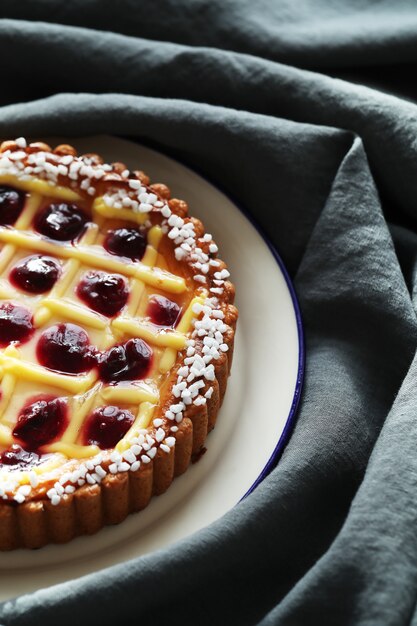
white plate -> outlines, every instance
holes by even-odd
[[[176,161],[141,145],[113,137],[100,136],[68,141],[82,152],[98,152],[108,161],[124,161],[128,167],[144,169],[153,180],[167,183],[176,197],[183,198],[189,203],[191,214],[202,219],[207,229],[219,245],[221,257],[228,263],[237,292],[237,305],[240,311],[233,368],[224,404],[215,429],[208,437],[206,454],[182,476],[176,479],[165,495],[153,499],[147,509],[131,516],[119,526],[105,528],[93,537],[81,537],[64,546],[48,546],[38,551],[21,550],[10,553],[0,553],[0,601],[12,597],[65,581],[164,547],[204,527],[232,508],[265,473],[282,447],[288,434],[300,392],[303,363],[303,346],[299,313],[292,288],[280,261],[254,227],[231,200],[204,179]],[[50,139],[53,146],[61,140]]]

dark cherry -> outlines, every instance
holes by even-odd
[[[14,341],[18,341],[22,343],[28,340],[32,334],[33,328],[32,319],[32,315],[30,311],[21,305],[16,305],[10,302],[4,302],[0,304],[0,346],[5,346]]]
[[[59,276],[61,271],[59,261],[51,257],[38,255],[34,255],[21,260],[11,271],[9,276],[10,280],[17,288],[30,293],[38,294],[47,292],[52,288]]]
[[[99,374],[101,379],[105,382],[111,382],[127,380],[134,380],[140,378],[144,378],[150,369],[152,357],[152,350],[146,342],[139,338],[135,338],[127,341],[126,343],[114,346],[102,355],[99,365]]]
[[[116,255],[129,258],[133,260],[141,260],[145,252],[146,246],[147,245],[146,236],[139,229],[133,228],[120,228],[118,229],[109,231],[104,242],[105,249],[109,252]]]
[[[59,436],[63,431],[67,422],[67,406],[65,400],[51,395],[41,395],[31,399],[29,403],[22,410],[18,417],[16,425],[13,431],[13,436],[22,442],[30,450],[35,450],[41,446],[51,442]]]
[[[92,309],[106,316],[111,317],[118,313],[125,305],[128,299],[129,291],[125,279],[119,275],[96,271],[88,271],[79,284],[76,290],[78,297],[86,303]]]
[[[0,185],[0,225],[11,225],[15,223],[23,209],[25,198],[25,193],[21,191],[8,186]]]
[[[17,469],[17,468],[24,469],[39,464],[40,460],[40,456],[33,452],[24,450],[19,444],[13,444],[11,447],[0,454],[0,467],[5,466],[12,466]]]
[[[133,424],[135,418],[131,412],[127,410],[123,410],[116,406],[105,406],[95,409],[87,421],[84,433],[84,445],[96,445],[103,449],[113,448],[127,432]]]
[[[93,350],[87,333],[79,326],[69,323],[61,323],[50,327],[44,331],[39,339],[37,346],[37,358],[41,364],[50,369],[66,373],[75,374],[87,371],[92,368],[95,362]]]
[[[178,319],[181,310],[177,303],[170,300],[164,296],[154,295],[149,298],[149,302],[147,312],[152,322],[157,325],[164,326],[174,326]]]
[[[35,227],[38,232],[52,239],[60,241],[66,241],[73,240],[81,234],[88,220],[88,216],[75,204],[60,203],[56,204],[54,203],[44,208],[35,218]]]

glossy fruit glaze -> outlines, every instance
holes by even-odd
[[[33,332],[33,326],[32,313],[25,307],[12,302],[6,301],[0,303],[0,347],[8,346],[12,342],[18,342],[23,343],[29,340]]]
[[[10,282],[17,288],[28,293],[39,294],[50,291],[61,274],[61,265],[59,261],[51,257],[39,255],[32,255],[23,259],[11,269],[9,276]]]
[[[51,239],[59,241],[70,241],[80,236],[88,220],[88,216],[76,204],[58,203],[54,203],[49,205],[39,212],[35,219],[34,224],[36,230],[41,234]]]
[[[135,418],[131,412],[118,407],[109,405],[100,407],[94,410],[87,420],[84,428],[83,439],[85,445],[96,445],[103,449],[113,448],[127,432],[133,424]]]
[[[50,369],[69,374],[76,374],[90,370],[96,364],[96,356],[94,348],[90,344],[90,340],[88,335],[82,327],[71,323],[61,323],[52,326],[46,329],[39,338],[36,349],[37,356],[39,363]]]
[[[89,271],[83,276],[76,289],[76,295],[92,309],[110,318],[120,312],[127,302],[129,291],[126,281],[122,276],[99,271]]]
[[[147,242],[145,233],[137,228],[120,228],[108,232],[104,242],[104,247],[109,253],[135,260],[141,260],[145,252]]]
[[[43,445],[50,443],[58,437],[63,431],[67,423],[67,405],[64,399],[48,394],[43,394],[30,399],[19,414],[15,427],[13,431],[13,436],[21,442],[27,450],[36,450]]]
[[[146,342],[139,338],[133,338],[122,344],[116,345],[101,355],[99,365],[99,375],[102,381],[107,383],[144,378],[150,370],[152,359],[152,350]]]
[[[150,297],[147,312],[152,322],[157,325],[168,327],[174,327],[179,317],[181,310],[178,304],[161,295],[154,295]]]
[[[22,212],[25,200],[25,193],[21,191],[8,186],[2,185],[0,187],[0,225],[13,225],[16,221]]]
[[[15,469],[26,469],[40,463],[40,456],[34,452],[25,450],[18,444],[13,444],[10,448],[4,451],[0,455],[0,468],[4,466],[12,467]]]

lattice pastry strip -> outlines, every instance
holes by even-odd
[[[208,429],[213,427],[224,392],[226,378],[230,368],[236,313],[232,304],[234,292],[224,264],[216,259],[217,247],[198,222],[187,217],[185,202],[167,200],[169,193],[164,185],[149,186],[146,176],[130,172],[119,164],[105,165],[93,156],[75,157],[71,147],[62,146],[54,154],[36,143],[27,148],[21,140],[10,148],[2,144],[0,160],[0,185],[9,185],[28,194],[23,208],[13,227],[0,225],[0,299],[20,301],[20,290],[3,278],[7,270],[21,262],[22,253],[51,257],[59,263],[60,271],[55,283],[42,297],[25,295],[22,302],[33,311],[34,338],[21,348],[12,344],[0,351],[1,396],[0,401],[0,497],[21,503],[34,492],[58,508],[84,485],[108,485],[109,493],[123,472],[130,471],[132,477],[115,485],[129,484],[129,494],[121,499],[116,489],[114,505],[106,504],[110,520],[116,520],[121,502],[131,502],[134,508],[143,508],[152,492],[160,493],[168,486],[174,475],[185,471],[192,454],[199,455]],[[40,445],[41,462],[23,472],[7,474],[2,467],[2,451],[16,441],[20,444],[16,407],[21,394],[27,393],[27,388],[53,395],[65,402],[67,418],[58,436]],[[92,334],[94,366],[65,371],[34,358],[34,347],[55,322],[66,325],[67,320]],[[71,204],[90,216],[83,234],[68,244],[39,230],[39,217],[53,199]],[[123,281],[130,297],[115,315],[103,312],[82,296],[78,285],[90,274],[101,274]],[[124,228],[146,234],[147,244],[143,254],[126,261],[123,248],[120,253],[106,247],[107,234]],[[104,421],[107,408],[130,417],[126,428],[110,447],[91,435],[96,413]],[[132,370],[132,377],[116,374],[119,355],[139,360],[139,345],[149,362],[146,371]],[[182,315],[153,318],[155,305],[166,306],[165,301]],[[2,522],[5,511],[0,502],[0,550],[5,544]],[[33,545],[23,532],[20,540],[26,545]]]
[[[148,220],[148,213],[133,213],[130,209],[116,208],[107,205],[102,197],[98,197],[93,201],[92,210],[103,218],[121,220],[128,222],[132,222],[139,225],[142,225]]]
[[[147,284],[158,288],[162,286],[165,291],[172,293],[182,293],[185,289],[184,279],[163,271],[154,269],[140,263],[136,263],[129,265],[116,259],[109,259],[108,255],[103,253],[98,249],[93,251],[86,245],[76,245],[69,247],[64,247],[43,239],[32,233],[14,231],[0,227],[0,241],[12,244],[21,248],[52,255],[66,259],[75,259],[88,266],[109,271],[115,271],[123,275],[140,279]]]
[[[64,295],[75,276],[81,267],[81,263],[79,259],[70,258],[65,264],[61,276],[52,289],[48,297],[44,299],[40,307],[35,313],[34,318],[34,322],[37,327],[43,326],[50,318],[54,310],[60,305],[60,300]],[[99,224],[94,223],[90,223],[87,227],[86,231],[80,240],[80,244],[86,246],[94,244],[97,238],[99,228]],[[84,321],[96,316],[84,316],[84,320],[80,320],[81,315],[76,315],[76,321]],[[73,309],[70,305],[68,308],[71,313]]]
[[[121,389],[108,387],[103,389],[101,383],[90,389],[94,382],[95,374],[74,377],[44,369],[40,366],[22,360],[18,351],[11,347],[0,353],[0,360],[3,370],[3,399],[0,405],[0,415],[4,412],[15,386],[17,377],[77,394],[84,392],[82,396],[74,399],[70,422],[61,441],[45,446],[46,452],[58,452],[80,456],[90,456],[98,452],[97,446],[77,446],[77,440],[84,422],[100,396],[107,402],[124,400],[139,406],[134,433],[140,425],[145,428],[151,419],[152,409],[158,401],[158,395],[136,385]],[[146,283],[134,276],[130,280],[131,294],[126,315],[114,319],[107,331],[115,330],[115,334],[108,332],[103,341],[104,345],[114,343],[115,335],[141,337],[153,345],[166,347],[159,364],[159,371],[164,374],[174,364],[177,351],[184,347],[187,333],[192,324],[194,303],[202,302],[202,298],[194,298],[183,316],[177,331],[156,332],[149,324],[143,324],[137,318],[146,287]],[[66,299],[65,295],[76,275],[82,267],[82,257],[62,254],[62,247],[28,233],[22,233],[28,249],[59,253],[66,261],[60,277],[47,297],[43,299],[34,314],[35,327],[44,326],[54,313],[58,313],[78,323],[105,331],[107,325],[102,316],[84,306]],[[38,193],[30,196],[22,213],[16,224],[16,232],[9,233],[9,240],[23,242],[18,238],[20,229],[27,230],[42,202],[42,198]],[[100,214],[95,223],[89,224],[77,247],[91,246],[96,243],[100,227],[105,228],[105,218],[114,217],[114,213],[103,209],[103,205],[95,203],[94,208]],[[155,268],[158,256],[158,247],[163,234],[160,226],[153,226],[148,233],[148,244],[140,265]],[[9,264],[16,252],[16,243],[5,243],[4,268]],[[112,258],[105,267],[113,270],[114,262]],[[127,445],[128,436],[123,441],[122,447]]]
[[[130,448],[132,440],[140,434],[140,432],[146,430],[150,425],[155,409],[155,403],[145,401],[140,404],[139,407],[135,422],[133,424],[130,429],[122,439],[117,443],[116,448],[117,451],[122,453]]]
[[[160,241],[162,237],[162,232],[160,226],[153,226],[148,233],[148,244],[144,255],[142,259],[142,263],[150,267],[155,266],[158,254],[158,249]],[[132,318],[138,314],[138,310],[145,290],[145,283],[133,277],[130,284],[131,286],[131,293],[127,308],[128,315]]]
[[[77,377],[57,372],[46,368],[33,362],[25,361],[15,356],[10,356],[3,351],[0,355],[0,365],[5,373],[9,372],[17,378],[27,380],[32,382],[54,387],[74,394],[81,393],[89,389],[96,379],[96,375],[93,373],[77,376]]]
[[[3,367],[1,367],[1,388],[0,411],[0,423],[4,424],[10,427],[14,425],[14,419],[6,415],[5,413],[15,388],[16,384],[16,374],[12,371],[8,371]],[[4,350],[3,355],[6,356],[11,356],[15,358],[19,358],[19,351],[15,346],[11,345]]]
[[[23,230],[29,226],[34,216],[39,208],[42,201],[42,196],[37,193],[33,193],[29,197],[24,209],[17,221],[15,225],[16,229]],[[0,253],[0,274],[3,273],[7,266],[11,261],[16,253],[17,247],[12,242],[3,247]]]

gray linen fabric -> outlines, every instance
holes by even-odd
[[[170,548],[81,579],[0,604],[0,623],[5,625],[142,624],[368,626],[417,624],[417,361],[416,275],[417,269],[417,91],[415,81],[417,58],[417,7],[414,1],[319,0],[233,1],[106,1],[2,0],[0,8],[0,48],[2,87],[0,94],[0,132],[1,136],[112,133],[148,142],[188,162],[232,194],[257,218],[277,247],[294,278],[304,318],[307,343],[306,382],[296,427],[278,466],[250,497],[209,527]]]

